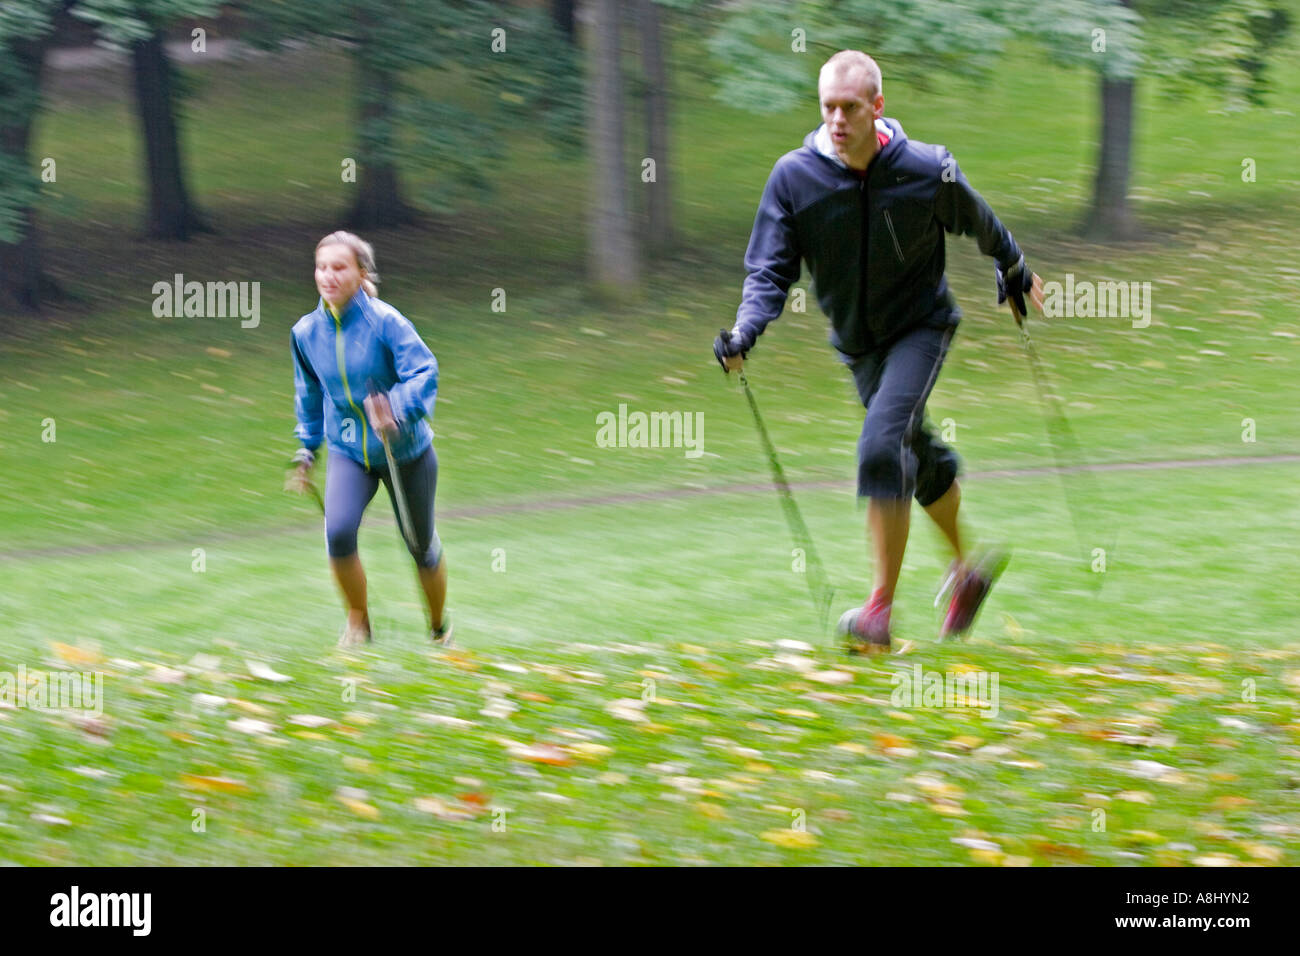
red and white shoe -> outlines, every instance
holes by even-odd
[[[840,618],[837,627],[837,633],[846,640],[848,654],[855,655],[889,653],[891,649],[891,636],[889,627],[890,605],[881,605],[869,599],[863,606],[849,609]]]
[[[937,606],[947,591],[951,592],[948,608],[941,628],[940,637],[944,640],[962,637],[972,628],[981,607],[1009,562],[1009,556],[1006,552],[994,550],[984,553],[972,564],[962,564],[954,562],[936,600]]]

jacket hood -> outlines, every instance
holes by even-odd
[[[848,168],[836,153],[827,128],[824,123],[806,135],[803,145],[813,152],[841,168]],[[881,150],[881,154],[891,153],[900,147],[907,138],[899,122],[891,118],[886,117],[875,120],[875,129],[877,133],[883,133],[890,139]]]

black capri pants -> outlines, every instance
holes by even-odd
[[[368,471],[360,464],[343,454],[330,451],[325,492],[325,531],[328,555],[332,558],[347,557],[357,552],[357,537],[362,515],[382,481],[387,490],[396,516],[399,510],[386,464]],[[435,568],[441,562],[442,546],[435,529],[434,503],[438,471],[437,457],[431,444],[420,457],[397,466],[410,514],[416,548],[407,547],[418,565],[425,568]]]
[[[914,497],[923,507],[934,503],[950,488],[958,474],[960,462],[955,452],[936,437],[925,421],[925,406],[948,350],[956,326],[935,327],[922,326],[909,331],[888,348],[856,357],[841,355],[841,359],[849,367],[866,412],[858,447],[858,496],[903,499]]]

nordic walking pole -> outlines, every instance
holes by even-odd
[[[403,538],[412,552],[416,552],[418,548],[414,538],[414,534],[405,494],[400,475],[391,447],[390,440],[384,431],[376,429],[384,448],[391,482],[395,499],[397,503],[399,529]],[[368,391],[371,397],[377,394],[373,381],[368,381]]]
[[[738,375],[755,422],[764,449],[768,457],[774,484],[778,491],[785,517],[796,546],[803,549],[806,559],[805,575],[814,606],[818,612],[823,629],[827,629],[834,590],[830,585],[828,577],[814,547],[810,533],[803,519],[780,463],[744,371],[740,368]],[[725,341],[729,337],[730,331],[725,329],[720,332]]]
[[[1092,555],[1084,536],[1081,515],[1083,503],[1072,494],[1066,477],[1070,467],[1067,462],[1066,449],[1071,452],[1077,463],[1073,470],[1091,478],[1091,471],[1083,459],[1082,452],[1066,417],[1059,398],[1049,388],[1043,367],[1025,323],[1026,316],[1020,313],[1012,297],[1008,296],[1007,301],[1020,332],[1021,340],[1029,360],[1032,375],[1039,397],[1049,437],[1078,546],[1086,564],[1090,563]],[[1087,489],[1094,497],[1096,493],[1095,482],[1090,481]],[[1097,581],[1098,589],[1103,582]]]

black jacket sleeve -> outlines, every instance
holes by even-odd
[[[744,261],[747,275],[743,285],[742,300],[737,312],[737,327],[745,330],[751,341],[782,313],[790,286],[799,279],[801,254],[790,199],[783,185],[781,167],[779,162],[770,175],[763,191]]]
[[[974,235],[981,253],[994,258],[1004,271],[1009,271],[1019,260],[1022,253],[1011,234],[996,216],[989,205],[971,186],[950,153],[944,148],[941,163],[940,183],[935,198],[935,216],[948,232],[958,235]]]

